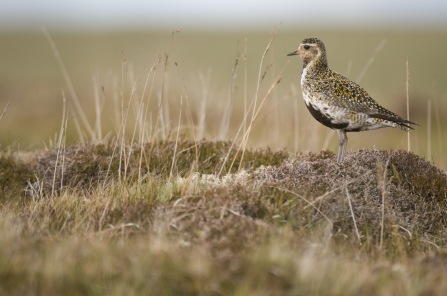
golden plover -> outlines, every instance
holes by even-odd
[[[356,132],[372,130],[387,127],[399,128],[405,131],[414,129],[407,124],[415,124],[382,107],[361,87],[347,78],[329,69],[327,59],[325,46],[322,41],[316,38],[307,38],[302,41],[297,50],[288,54],[288,56],[299,55],[303,61],[303,68],[301,76],[301,85],[303,97],[306,105],[313,117],[322,124],[337,131],[339,138],[339,149],[337,157],[338,163],[343,161],[348,139],[346,132]]]

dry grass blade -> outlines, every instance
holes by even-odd
[[[406,102],[407,120],[410,120],[410,116],[409,111],[410,110],[409,105],[409,92],[410,78],[410,74],[408,57],[407,55],[406,62]],[[411,149],[410,144],[410,132],[408,132],[407,135],[407,143],[408,151],[412,150]]]
[[[67,71],[57,48],[54,42],[45,27],[42,27],[41,29],[47,39],[48,42],[58,63],[65,81],[69,90],[72,99],[84,125],[92,140],[96,140],[95,133],[93,129],[89,123],[84,111],[81,105],[73,85],[70,77]]]
[[[235,82],[237,75],[237,69],[239,62],[239,58],[240,54],[239,51],[237,51],[234,65],[232,71],[230,87],[228,98],[222,117],[218,139],[223,140],[227,138],[230,126],[230,121],[232,113],[233,105],[234,90],[235,86]],[[239,44],[238,42],[238,46],[239,48]]]
[[[190,121],[192,129],[194,142],[195,153],[196,159],[194,164],[192,167],[192,171],[196,172],[198,170],[199,162],[199,154],[197,142],[198,141],[201,139],[197,139],[196,132],[196,130],[193,118],[192,111],[189,101],[188,96],[186,93],[186,91],[184,87],[183,89],[183,93],[185,96],[186,101],[189,112],[190,117]]]
[[[270,94],[276,86],[280,83],[282,75],[282,73],[287,65],[289,61],[286,62],[286,63],[279,73],[276,79],[272,84],[266,93],[264,97],[253,116],[246,133],[243,137],[242,143],[246,143],[240,145],[237,152],[235,157],[230,167],[230,171],[233,166],[236,159],[236,157],[240,150],[242,146],[244,144],[244,148],[242,150],[242,154],[238,169],[238,171],[240,171],[245,152],[245,146],[247,142],[248,142],[248,138],[251,130],[253,126],[254,121],[259,113],[264,103]]]
[[[255,112],[257,105],[257,101],[261,83],[262,81],[263,75],[264,77],[266,73],[261,76],[262,74],[263,62],[267,53],[269,50],[280,27],[279,25],[274,32],[261,58],[258,74],[258,77],[256,89],[254,101],[255,101],[253,110],[252,117],[251,121],[253,122],[255,116]]]
[[[316,203],[335,192],[350,184],[357,182],[361,179],[366,177],[370,174],[366,174],[362,176],[354,179],[349,182],[348,182],[345,184],[335,188],[316,198],[307,206],[304,207],[304,209],[309,208],[307,207],[312,206]]]
[[[240,125],[232,143],[227,152],[220,166],[219,173],[216,175],[221,176],[222,173],[230,154],[234,147],[241,131],[243,131],[243,127],[244,127],[249,115],[248,112],[252,108],[254,104],[254,100],[253,100],[250,105],[246,113],[244,113],[244,117],[241,124]],[[245,135],[247,131],[243,134]],[[240,144],[239,148],[239,150],[241,146]],[[236,153],[236,155],[235,158],[237,155]],[[234,164],[234,159],[233,162]]]
[[[53,180],[51,196],[54,197],[55,187],[56,177],[58,169],[58,164],[59,158],[61,154],[64,155],[63,151],[61,151],[63,139],[65,138],[65,134],[68,121],[68,116],[66,110],[66,100],[64,92],[62,90],[63,103],[63,107],[62,120],[60,129],[58,142],[57,147],[57,151],[55,163],[54,168]],[[61,185],[62,187],[63,179],[63,167],[60,169],[62,170],[61,175]]]
[[[437,135],[438,141],[438,152],[440,156],[441,161],[439,162],[444,163],[443,148],[442,139],[443,141],[442,131],[441,126],[442,128],[441,122],[438,101],[435,88],[435,84],[434,83],[433,88],[434,106],[436,123],[437,131],[438,137]]]
[[[2,119],[11,101],[13,97],[14,96],[11,96],[2,113],[0,116],[0,120]]]
[[[244,153],[248,141],[249,135],[251,131],[252,125],[256,117],[257,111],[260,109],[257,109],[257,104],[260,87],[263,78],[262,73],[263,64],[265,57],[271,46],[278,31],[279,31],[280,25],[279,25],[274,32],[261,58],[258,74],[257,84],[256,89],[254,100],[254,102],[250,124],[247,129],[242,140],[241,146],[242,145],[243,146],[242,153]],[[276,85],[276,81],[273,83]]]
[[[177,132],[176,139],[174,147],[174,151],[172,159],[171,169],[170,170],[168,182],[170,182],[170,181],[173,176],[173,172],[175,163],[178,144],[180,134],[180,130],[182,110],[183,97],[184,93],[183,88],[182,91],[180,98],[180,101],[179,116]]]
[[[262,106],[272,91],[281,80],[281,75],[289,61],[287,61],[270,87],[261,102],[260,106],[256,109],[257,100],[261,81],[261,76],[262,64],[266,54],[270,48],[275,36],[279,29],[279,26],[275,31],[268,44],[266,48],[261,59],[261,63],[258,74],[258,82],[255,97],[252,101],[249,108],[246,111],[244,106],[244,117],[242,122],[236,134],[232,144],[226,156],[223,160],[218,173],[219,177],[222,173],[223,169],[225,166],[229,155],[234,146],[242,129],[244,131],[241,142],[235,155],[230,166],[229,173],[233,167],[237,157],[242,148],[242,154],[241,159],[238,170],[240,170],[240,166],[243,160],[246,147],[251,130],[255,119],[260,111]],[[248,118],[249,112],[253,107],[252,117],[249,125],[246,128],[246,122]]]
[[[348,202],[351,214],[353,221],[353,222],[355,229],[356,235],[359,242],[361,245],[361,237],[359,233],[355,217],[351,201],[351,199],[347,186],[345,188]]]
[[[248,78],[247,69],[248,64],[247,59],[247,44],[248,42],[246,37],[245,39],[244,54],[242,55],[244,62],[244,110],[244,114],[246,114],[248,113],[247,106],[247,88],[248,90],[247,83],[247,76]],[[243,126],[244,124],[243,129],[244,135],[246,131],[246,122],[244,119]]]
[[[104,100],[103,99],[101,103],[100,94],[100,89],[98,85],[96,76],[93,76],[92,80],[94,93],[95,111],[95,124],[96,138],[99,144],[103,142],[102,126],[101,125],[102,121],[101,119],[102,109],[104,104]]]
[[[376,48],[368,61],[360,72],[355,81],[359,84],[363,77],[366,73],[369,68],[373,63],[377,55],[383,48],[386,44],[387,43],[387,39],[383,39],[379,45]]]
[[[309,201],[305,198],[297,193],[287,189],[283,188],[275,187],[271,187],[291,194],[292,194],[298,197],[304,201],[315,210],[325,218],[329,223],[332,230],[333,224],[333,222],[322,212],[314,205],[314,202],[311,202]],[[307,206],[303,208],[303,209],[307,208]]]
[[[432,142],[431,135],[431,100],[428,100],[427,103],[427,159],[430,161],[432,161],[432,157],[431,152],[432,148],[431,147],[431,140]]]
[[[383,169],[382,184],[381,190],[382,192],[382,197],[381,216],[381,220],[380,239],[379,248],[382,249],[383,242],[384,226],[385,211],[386,193],[387,193],[386,188],[387,182],[386,184],[386,179],[387,169],[389,162],[390,159],[388,158]]]

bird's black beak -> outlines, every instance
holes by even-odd
[[[297,50],[298,51],[291,52],[288,54],[287,55],[287,56],[291,56],[298,55],[301,53]]]

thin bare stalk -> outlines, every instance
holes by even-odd
[[[56,156],[55,165],[54,169],[52,186],[51,197],[54,197],[56,178],[58,166],[59,156],[61,152],[62,139],[63,139],[65,132],[65,127],[66,107],[66,101],[64,92],[62,90],[63,104],[63,111],[61,125],[59,134],[58,145]]]
[[[236,143],[237,140],[243,128],[245,123],[247,120],[249,115],[249,111],[250,111],[254,104],[254,100],[253,99],[247,111],[244,115],[244,117],[242,123],[241,123],[232,143],[228,151],[223,160],[219,171],[217,175],[218,176],[220,176],[225,166],[231,152]],[[246,130],[244,134],[247,132]]]
[[[70,109],[72,115],[74,124],[79,138],[80,143],[83,145],[85,145],[86,141],[80,124],[77,118],[76,113],[72,108],[71,111]]]
[[[183,86],[183,93],[184,93],[187,104],[187,105],[189,112],[190,118],[193,134],[194,143],[195,149],[195,153],[196,159],[193,169],[194,172],[198,170],[198,164],[199,160],[198,153],[198,148],[196,135],[195,126],[193,119],[192,112],[190,105],[188,96],[187,96],[185,88]]]
[[[165,98],[168,94],[164,93],[168,91],[167,83],[168,85],[168,75],[169,77],[168,64],[169,56],[172,44],[172,41],[175,34],[181,32],[177,30],[178,31],[172,31],[171,38],[169,43],[168,50],[165,54],[165,59],[163,75],[161,90],[161,94],[160,103],[165,105],[164,112],[165,112],[164,116],[166,121],[163,127],[164,128],[168,128],[169,131],[169,112],[168,105],[169,104],[165,103]]]
[[[92,76],[92,80],[94,91],[94,97],[96,118],[95,123],[96,139],[100,142],[102,141],[103,137],[102,138],[101,118],[101,112],[102,108],[100,100],[99,88],[98,88],[96,76]]]
[[[110,198],[108,199],[107,200],[107,201],[103,211],[99,220],[98,227],[98,232],[101,232],[102,230],[102,226],[104,218],[108,210],[109,204],[111,200]]]
[[[349,204],[350,210],[354,225],[356,234],[359,242],[361,245],[361,237],[359,233],[355,217],[352,206],[350,194],[349,194],[347,186],[345,188],[348,202]]]
[[[126,68],[127,63],[127,59],[125,58],[124,51],[121,51],[123,57],[121,63],[121,86],[120,93],[122,101],[124,98],[124,83],[125,79],[124,78],[126,70],[127,66]]]
[[[206,77],[200,70],[199,75],[199,80],[201,85],[202,95],[202,99],[199,114],[199,120],[198,125],[197,136],[196,140],[199,141],[203,139],[205,130],[206,114],[206,108],[209,89],[209,84],[211,76],[211,68],[209,68],[207,72]]]
[[[288,189],[276,187],[272,187],[285,192],[286,192],[294,195],[305,201],[307,204],[313,208],[325,218],[330,224],[332,230],[333,225],[332,221],[322,212],[313,204],[314,203],[307,200],[307,199],[293,191],[288,190]]]
[[[438,147],[441,163],[444,164],[443,152],[443,148],[442,141],[443,140],[442,133],[441,124],[440,119],[438,102],[435,87],[433,84],[434,107],[435,111],[436,126],[437,128]]]
[[[255,102],[254,100],[253,100],[250,105],[239,128],[231,145],[222,163],[221,167],[219,171],[218,176],[220,176],[228,160],[229,155],[232,150],[241,131],[248,117],[249,113]],[[288,63],[288,60],[280,72],[278,76],[276,81],[275,81],[267,92],[262,101],[260,106],[258,108],[257,112],[254,112],[256,117],[262,107],[263,103],[266,99],[270,93],[271,89],[273,89],[280,81],[282,73],[284,69]],[[228,172],[230,171],[233,166],[237,156],[240,151],[242,147],[242,144],[239,146]],[[253,122],[251,122],[248,128],[245,132],[243,136],[243,140],[242,141],[246,138]],[[241,160],[241,162],[243,157],[242,155]]]
[[[352,61],[351,58],[348,62],[347,67],[345,72],[345,76],[348,77],[350,76],[352,68]]]
[[[245,39],[244,54],[243,53],[242,57],[244,61],[244,114],[246,114],[248,112],[247,107],[247,79],[248,75],[247,66],[247,45],[248,41],[246,37]],[[243,129],[245,135],[246,129],[246,122],[244,119],[244,124]]]
[[[123,129],[124,117],[124,76],[126,60],[124,56],[124,52],[120,52],[123,54],[123,58],[121,62],[121,89],[118,85],[118,79],[114,79],[113,84],[116,87],[116,91],[113,92],[113,103],[115,115],[115,120],[116,121],[112,120],[116,135],[114,142],[112,153],[102,185],[103,188],[105,188],[108,176],[110,172],[110,168],[112,167],[112,163],[119,146],[118,177],[119,180],[121,180],[122,153],[122,142],[121,133]],[[119,107],[119,96],[121,97],[121,107]],[[104,97],[106,97],[105,91],[103,87]],[[117,121],[117,124],[114,122]],[[119,123],[119,126],[116,125]]]
[[[120,165],[123,160],[124,164],[124,178],[128,177],[127,176],[127,170],[130,159],[130,154],[132,147],[129,147],[129,157],[126,158],[125,151],[126,150],[125,143],[125,132],[129,116],[130,107],[132,102],[132,99],[137,86],[137,82],[135,82],[132,88],[132,89],[126,109],[124,114],[123,114],[121,126],[121,135],[120,142],[121,140],[120,151]]]
[[[280,140],[280,122],[278,105],[280,104],[276,91],[276,88],[272,90],[272,99],[270,100],[270,104],[273,104],[273,111],[266,114],[274,115],[274,117],[270,116],[266,120],[273,119],[274,121],[274,131],[273,138],[275,142],[279,142]],[[272,54],[270,55],[271,69],[270,73],[271,79],[275,79],[276,73],[275,60],[274,47],[272,47]]]
[[[388,158],[385,164],[385,166],[383,170],[382,185],[382,198],[381,217],[381,226],[380,239],[379,248],[382,249],[383,241],[384,224],[385,208],[386,188],[386,179],[387,169],[389,162],[390,158]]]
[[[363,178],[370,176],[370,172],[363,175],[358,178],[352,180],[341,186],[335,188],[331,190],[316,198],[308,205],[302,208],[304,209],[308,208],[307,207],[312,205],[322,200],[326,197],[335,192],[350,184],[357,182]]]
[[[182,91],[180,99],[180,105],[179,116],[177,132],[176,139],[172,161],[169,177],[169,181],[168,182],[171,180],[175,163],[176,159],[176,154],[178,146],[178,142],[179,138],[181,121],[182,109],[183,95],[184,93],[182,88]]]
[[[409,66],[408,57],[407,55],[406,62],[406,74],[407,72],[406,79],[406,93],[407,111],[407,120],[410,120],[409,111],[409,93],[410,77],[410,73]],[[407,135],[408,151],[412,150],[411,149],[410,144],[410,132],[408,132]]]
[[[333,137],[335,133],[335,130],[330,129],[328,130],[327,130],[325,139],[323,145],[322,150],[323,150],[327,149],[329,145],[331,140]]]
[[[0,116],[0,120],[2,119],[11,101],[13,97],[14,96],[11,96],[2,113]]]
[[[116,151],[118,147],[119,140],[118,137],[115,141],[114,147],[112,151],[112,155],[111,155],[110,159],[106,173],[105,177],[102,185],[105,189],[108,176],[109,173],[111,168],[112,162],[114,158]],[[120,170],[121,172],[120,166],[121,168],[121,163],[119,163],[119,166],[118,173],[120,177]]]
[[[261,76],[263,65],[264,60],[266,55],[269,50],[280,27],[280,25],[279,25],[274,32],[268,43],[266,48],[261,58],[261,60],[258,73],[258,77],[255,95],[253,111],[250,125],[245,133],[245,135],[242,141],[243,149],[244,152],[245,150],[251,129],[252,124],[255,118],[255,112],[257,109],[257,104],[260,87],[260,85],[265,75],[265,74]]]
[[[162,101],[163,99],[162,92],[158,92],[157,96],[158,100],[158,112],[157,123],[159,122],[162,138],[163,140],[166,139],[166,129],[164,117],[163,103]],[[158,131],[156,130],[154,130],[154,133]],[[156,126],[157,128],[157,125]]]
[[[62,60],[55,44],[45,27],[41,27],[41,31],[42,30],[50,45],[50,46],[62,72],[62,74],[66,83],[72,99],[84,125],[90,135],[91,139],[95,139],[95,134],[93,129],[90,125],[86,116],[82,108],[72,83],[69,75]]]
[[[428,100],[427,103],[427,160],[430,161],[432,160],[431,149],[431,100]]]
[[[295,123],[294,131],[295,129],[294,136],[294,151],[295,153],[298,152],[299,148],[299,115],[298,100],[293,100],[294,106],[294,125]]]
[[[118,129],[117,125],[121,122],[120,110],[121,110],[119,102],[119,97],[120,93],[119,86],[118,78],[114,77],[112,84],[112,100],[114,116],[114,119],[112,120],[116,135],[118,135]]]
[[[221,140],[225,140],[228,134],[229,127],[232,110],[232,106],[234,91],[234,83],[237,76],[237,68],[239,61],[239,54],[240,56],[239,50],[237,50],[235,62],[232,71],[230,87],[228,101],[224,112],[223,115],[220,128],[219,137]],[[239,48],[239,43],[238,46]]]
[[[140,153],[139,170],[139,180],[141,180],[141,174],[142,160],[144,155],[146,165],[147,167],[147,171],[149,171],[150,159],[150,155],[148,159],[146,152],[145,154],[144,143],[146,138],[146,134],[151,135],[151,130],[148,131],[145,127],[142,132],[140,141],[141,147]],[[148,96],[148,100],[147,100],[143,123],[144,122],[145,125],[147,121],[147,116],[149,111],[150,99],[151,99],[157,73],[158,72],[154,72],[151,85]],[[151,72],[156,70],[161,61],[161,56],[159,56],[156,62],[155,62],[148,75],[148,79]],[[149,121],[151,125],[152,123],[152,118],[150,115],[150,119]],[[146,85],[144,90],[143,92],[143,96],[144,94],[146,89]],[[147,141],[151,140],[148,137]]]
[[[299,122],[299,108],[297,95],[297,91],[296,87],[294,83],[290,83],[290,87],[289,98],[293,99],[294,105],[294,125],[295,123],[294,129],[294,133],[295,137],[294,141],[295,147],[295,152],[299,151],[300,141],[300,132],[299,127],[300,129]]]
[[[387,43],[387,39],[386,38],[381,41],[381,42],[376,48],[368,61],[360,72],[356,80],[357,83],[361,83],[360,82],[366,73],[369,68],[373,63],[377,55],[383,48],[386,44]]]
[[[279,73],[277,77],[270,87],[268,91],[267,91],[258,108],[252,117],[251,121],[248,127],[247,131],[242,140],[243,144],[244,142],[244,147],[242,151],[242,154],[238,170],[240,170],[242,162],[244,157],[245,151],[245,147],[248,141],[249,135],[251,131],[254,121],[258,115],[264,103],[270,94],[276,86],[280,83],[282,75],[282,73],[289,62],[290,61],[287,61],[284,66]],[[235,158],[230,168],[232,167],[235,160]],[[240,145],[238,151],[238,153],[240,149],[242,145]],[[237,152],[236,155],[237,157]]]
[[[64,128],[64,135],[62,143],[62,158],[61,171],[60,190],[64,189],[63,188],[63,185],[65,169],[65,160],[66,142],[66,134],[69,116],[70,104],[68,104],[65,121]],[[64,102],[66,101],[64,96]]]
[[[121,121],[119,114],[119,111],[117,105],[117,96],[115,95],[112,97],[114,98],[113,100],[115,116],[115,121],[114,118],[112,116],[112,110],[110,110],[109,104],[105,104],[107,112],[108,112],[110,120],[111,120],[116,137],[117,135],[118,137],[119,129],[116,124],[117,123]],[[101,87],[101,88],[104,99],[104,102],[108,102],[108,101],[104,86]]]
[[[130,143],[132,144],[136,143],[135,138],[137,137],[136,134],[138,130],[138,143],[141,145],[143,142],[144,131],[145,129],[144,125],[147,112],[148,108],[146,107],[145,109],[144,97],[147,87],[151,73],[153,72],[156,66],[156,63],[151,69],[147,75],[142,95],[141,96],[140,100],[135,103],[135,109],[136,119],[135,119],[133,131],[132,136]],[[149,104],[150,98],[150,96],[152,91],[153,83],[150,90],[148,101],[147,104]],[[131,150],[130,148],[129,155]]]

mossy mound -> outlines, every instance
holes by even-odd
[[[365,149],[353,153],[349,153],[342,164],[337,163],[332,152],[328,151],[296,157],[292,157],[279,166],[263,168],[255,173],[255,180],[271,188],[284,189],[298,193],[300,208],[308,208],[313,210],[312,221],[316,222],[329,219],[338,230],[354,229],[354,220],[351,214],[351,206],[357,227],[364,237],[375,241],[380,240],[382,220],[385,229],[384,233],[401,233],[410,241],[415,233],[420,237],[444,243],[447,232],[447,177],[445,173],[430,163],[411,152],[399,150],[387,151],[380,151],[373,149]],[[296,215],[304,214],[297,210]],[[381,201],[385,200],[384,209]]]
[[[57,190],[68,188],[77,188],[86,189],[94,187],[105,181],[120,179],[131,183],[143,179],[147,176],[163,180],[168,178],[171,174],[175,176],[184,176],[191,172],[198,172],[202,174],[210,174],[236,172],[239,168],[249,170],[265,165],[280,165],[289,155],[286,151],[282,150],[274,152],[269,149],[246,150],[242,158],[242,151],[238,151],[238,146],[228,141],[202,141],[198,142],[190,141],[181,141],[177,144],[172,141],[161,141],[154,143],[149,143],[142,145],[128,145],[123,148],[110,144],[102,145],[73,146],[58,154],[57,150],[51,150],[39,157],[36,173],[43,182],[44,191],[49,192],[54,183]]]

